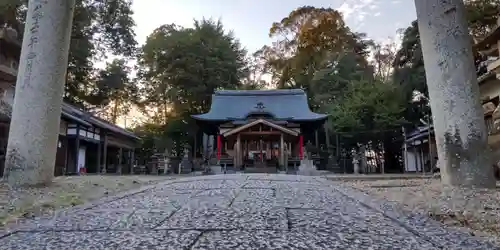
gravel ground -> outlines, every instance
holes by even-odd
[[[123,191],[137,188],[145,185],[149,185],[175,178],[175,176],[158,176],[138,175],[134,176],[130,175],[119,176],[107,175],[89,175],[85,176],[65,176],[55,178],[50,185],[42,187],[35,187],[12,190],[4,183],[0,183],[0,222],[4,227],[16,222],[20,219],[30,218],[49,213],[55,210],[82,204],[91,201]]]
[[[390,211],[384,202],[370,197],[349,187],[340,185],[319,177],[272,174],[234,174],[193,177],[164,182],[148,188],[93,202],[83,207],[76,207],[47,216],[34,218],[21,225],[15,230],[0,237],[0,249],[94,249],[217,249],[328,249],[419,250],[448,249],[481,250],[498,249],[492,245],[457,230],[451,230],[432,220],[402,213],[397,210]]]
[[[410,180],[374,180],[370,181],[366,180],[352,180],[339,182],[344,185],[355,188],[373,197],[382,198],[386,199],[406,211],[423,214],[441,222],[446,225],[455,227],[472,235],[476,235],[500,245],[500,183],[497,183],[497,190],[472,189],[450,189],[442,187],[439,179],[412,179]]]

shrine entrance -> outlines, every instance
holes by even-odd
[[[192,115],[201,129],[208,135],[216,136],[216,146],[213,140],[207,140],[203,142],[209,156],[213,154],[208,152],[212,149],[217,162],[225,171],[242,170],[246,172],[250,169],[268,173],[279,170],[291,174],[298,169],[302,159],[303,151],[304,133],[316,130],[321,127],[328,118],[326,114],[315,113],[311,111],[307,102],[308,98],[304,90],[300,89],[279,89],[277,90],[218,90],[213,94],[210,110],[205,114]]]
[[[274,172],[271,170],[286,170],[287,163],[287,159],[292,156],[296,156],[299,152],[300,137],[298,132],[292,129],[284,127],[263,119],[259,119],[236,128],[226,131],[221,135],[225,145],[225,153],[233,158],[235,166],[252,172]],[[235,145],[232,147],[227,145]]]

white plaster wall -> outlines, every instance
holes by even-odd
[[[417,155],[415,153],[408,151],[405,155],[405,171],[408,172],[415,172],[418,170],[422,169],[422,167],[420,163],[420,159],[417,159],[419,161],[415,162],[416,160]]]

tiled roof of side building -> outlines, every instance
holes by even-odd
[[[482,51],[487,49],[492,46],[497,44],[497,43],[500,39],[500,26],[497,26],[487,35],[481,40],[479,41],[475,44],[473,46],[475,50]]]
[[[278,120],[301,121],[312,121],[325,120],[328,115],[315,113],[310,110],[306,93],[300,89],[286,89],[282,90],[221,90],[217,91],[213,94],[211,108],[208,113],[192,116],[196,120],[215,121],[244,120],[250,115],[255,114],[264,114],[269,115]]]
[[[88,124],[82,124],[84,125],[91,124],[99,128],[108,130],[113,132],[119,134],[136,139],[140,139],[135,134],[114,124],[112,124],[78,108],[66,103],[63,103],[62,108],[62,115],[67,117],[80,123],[84,122]]]

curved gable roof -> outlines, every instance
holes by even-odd
[[[215,92],[212,96],[212,103],[209,113],[191,116],[196,120],[217,121],[240,120],[246,119],[248,115],[257,113],[268,114],[279,120],[302,121],[313,121],[326,119],[327,115],[312,112],[309,108],[306,93],[300,89],[286,89],[282,90],[220,90]]]

